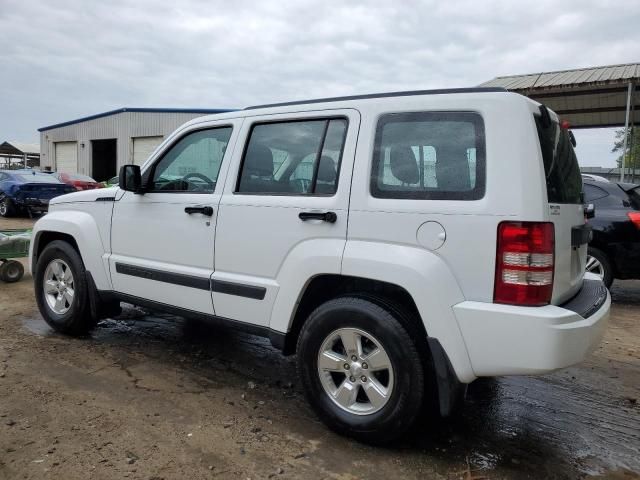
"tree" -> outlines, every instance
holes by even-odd
[[[640,128],[630,128],[627,140],[627,148],[624,166],[626,168],[640,168]],[[621,167],[622,161],[622,151],[624,144],[624,129],[620,129],[615,131],[615,138],[614,145],[611,152],[620,152],[620,155],[617,160],[618,167]]]

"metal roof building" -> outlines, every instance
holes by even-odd
[[[0,144],[0,169],[5,168],[11,168],[12,166],[33,167],[39,165],[40,157],[40,146],[35,144],[29,144],[11,141],[6,141]]]
[[[40,136],[41,168],[70,173],[79,173],[91,176],[98,181],[106,180],[116,175],[120,166],[129,163],[142,164],[168,134],[184,123],[199,116],[230,111],[226,109],[186,109],[164,108],[122,108],[39,128]]]
[[[579,69],[499,77],[481,84],[484,87],[501,87],[527,96],[545,105],[556,112],[574,128],[620,127],[625,125],[627,103],[629,99],[630,114],[629,123],[636,124],[640,121],[640,79],[640,63],[634,63]]]

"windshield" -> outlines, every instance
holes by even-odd
[[[548,126],[544,126],[541,117],[536,115],[535,119],[543,158],[546,177],[546,183],[549,203],[574,204],[582,204],[582,180],[577,159],[573,148],[568,130],[551,121]]]
[[[14,174],[18,179],[27,183],[55,183],[53,184],[61,183],[55,178],[49,174],[37,173],[16,173]]]

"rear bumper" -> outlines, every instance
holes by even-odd
[[[574,298],[561,306],[523,307],[475,302],[463,302],[453,307],[467,349],[475,376],[490,376],[546,373],[578,363],[597,347],[603,337],[608,320],[611,300],[609,293],[597,277],[587,274],[582,289]]]
[[[31,197],[27,198],[14,199],[16,205],[23,208],[27,208],[31,210],[40,210],[44,211],[48,210],[49,204],[49,199],[41,199]]]

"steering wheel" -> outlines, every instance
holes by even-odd
[[[194,172],[186,174],[187,175],[183,176],[182,181],[190,185],[189,178],[195,178],[199,179],[203,181],[210,187],[213,189],[215,186],[215,182],[208,177],[203,174],[195,172]],[[201,187],[196,189],[201,190]]]

